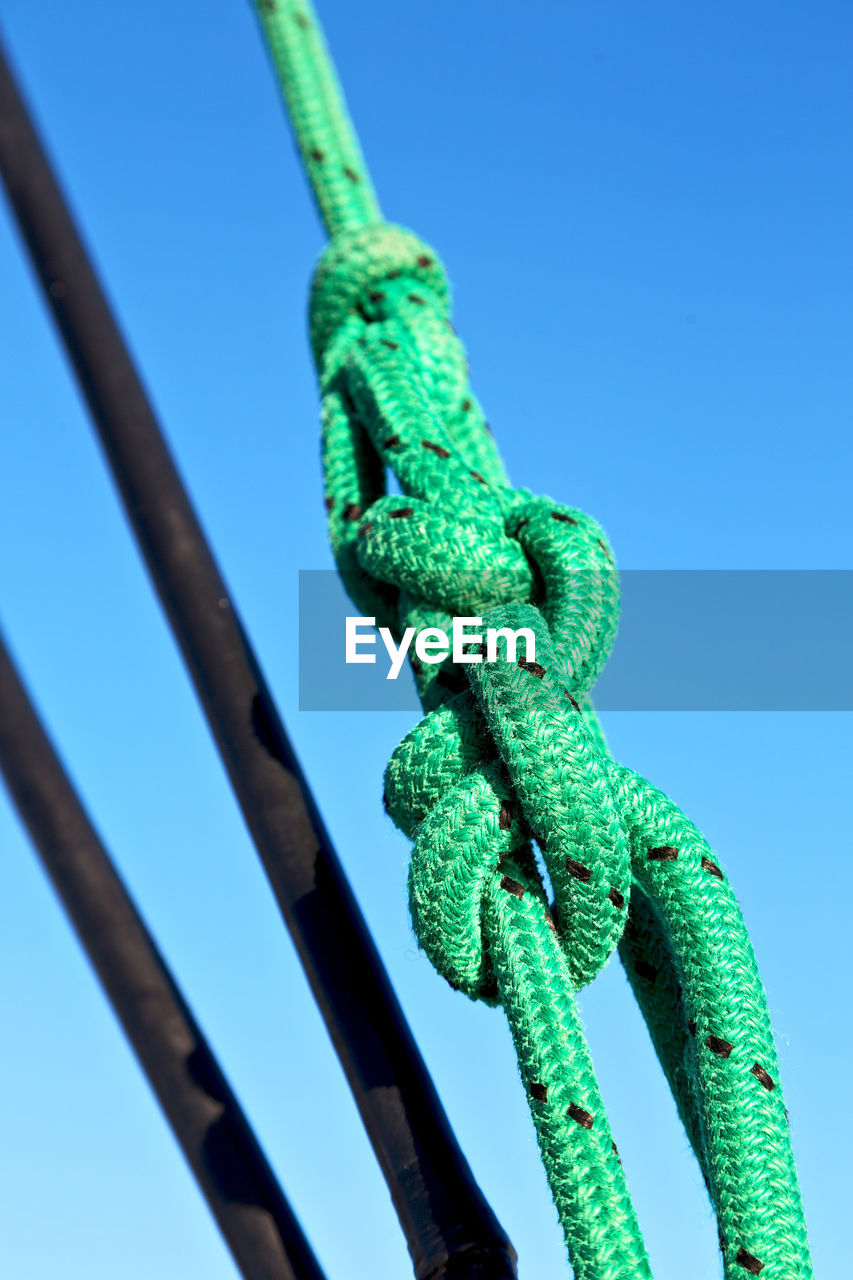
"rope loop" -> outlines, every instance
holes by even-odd
[[[554,897],[554,918],[576,990],[592,980],[618,944],[625,925],[625,905],[630,893],[630,853],[627,832],[613,793],[608,767],[586,725],[581,707],[567,686],[565,671],[543,612],[529,605],[511,605],[493,610],[484,620],[498,632],[498,661],[469,666],[469,680],[523,816],[524,829],[534,837],[542,853]],[[536,662],[529,662],[508,651],[510,636],[524,628],[535,636]]]
[[[507,535],[517,539],[529,560],[534,564],[542,585],[542,608],[569,688],[576,700],[580,700],[592,686],[607,660],[615,637],[619,614],[619,582],[612,553],[603,530],[593,518],[578,510],[518,490],[517,501],[506,524]]]
[[[467,665],[472,694],[464,692],[429,713],[396,750],[386,772],[386,802],[394,821],[416,837],[410,868],[410,898],[416,934],[438,970],[454,985],[474,997],[490,999],[493,984],[481,935],[484,897],[492,875],[508,855],[533,867],[529,838],[532,834],[541,850],[554,894],[554,915],[549,917],[562,942],[575,989],[591,981],[617,945],[625,925],[625,908],[630,892],[630,854],[626,831],[613,792],[609,769],[586,726],[581,708],[569,693],[543,614],[532,605],[514,604],[492,610],[485,620],[497,630],[498,661]],[[536,663],[506,652],[512,635],[524,627],[536,638]]]

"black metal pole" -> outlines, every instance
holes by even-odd
[[[248,1280],[324,1280],[322,1272],[234,1094],[89,819],[43,727],[0,636],[0,767],[11,797],[166,1116],[242,1275]]]
[[[458,1145],[343,872],[246,635],[169,452],[151,406],[9,70],[0,57],[0,168],[18,223],[86,399],[142,553],[190,673],[244,815],[355,1098],[407,1240],[418,1280],[448,1276],[513,1280],[516,1254],[483,1196]]]

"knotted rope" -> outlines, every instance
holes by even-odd
[[[726,1277],[804,1280],[812,1274],[769,1017],[749,940],[725,874],[701,835],[670,799],[610,758],[587,694],[610,649],[618,617],[618,581],[605,535],[587,515],[507,485],[497,452],[470,387],[464,353],[449,321],[449,283],[435,253],[410,232],[381,221],[310,7],[304,1],[268,0],[258,5],[294,116],[299,144],[332,238],[314,276],[310,326],[322,393],[326,500],[334,557],[356,606],[401,637],[408,628],[449,628],[451,616],[482,617],[485,627],[533,632],[537,660],[508,660],[509,635],[500,636],[497,662],[413,664],[425,717],[395,752],[385,775],[385,801],[393,820],[415,840],[409,875],[412,920],[420,943],[444,978],[467,995],[502,1005],[509,1021],[545,1165],[577,1280],[637,1280],[651,1273],[576,1011],[574,992],[594,977],[617,945],[716,1208]],[[530,840],[539,848],[554,900],[550,907]],[[386,494],[387,471],[395,474],[403,496]]]

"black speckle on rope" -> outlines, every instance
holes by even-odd
[[[706,856],[701,857],[701,867],[712,875],[724,881],[724,876],[719,866]]]
[[[309,19],[303,14],[299,13],[293,16],[297,25],[303,30],[309,30],[311,25]],[[274,4],[269,0],[270,8],[274,8]]]
[[[585,884],[590,880],[592,873],[591,869],[583,864],[570,858],[566,858],[565,867],[571,875]]]
[[[410,507],[399,508],[389,512],[389,518],[395,519],[411,517],[414,513],[414,508]]]
[[[594,1118],[591,1113],[573,1103],[567,1108],[567,1115],[572,1119],[580,1126],[588,1130],[593,1127]]]
[[[619,1164],[622,1165],[621,1158],[615,1141],[612,1141],[611,1144],[613,1153],[616,1157]]]
[[[692,1018],[688,1020],[688,1029],[691,1035],[695,1036],[697,1031],[697,1025],[696,1020]]]
[[[520,899],[523,898],[525,891],[522,885],[507,875],[503,875],[500,882],[500,887]]]
[[[647,857],[649,861],[675,861],[678,856],[678,849],[671,846],[662,846],[658,847],[649,848],[647,852]]]
[[[434,453],[439,457],[443,459],[449,458],[451,454],[449,450],[442,446],[426,440],[422,440],[421,443],[423,448]]]
[[[517,665],[524,670],[529,672],[541,680],[545,674],[545,668],[536,662],[530,662],[521,658],[517,660]]]
[[[705,1042],[707,1046],[712,1052],[721,1057],[725,1058],[729,1057],[734,1047],[732,1043],[713,1034],[709,1034],[706,1038]]]
[[[543,1102],[547,1101],[548,1090],[546,1085],[540,1082],[532,1082],[529,1087],[531,1096],[538,1102]]]
[[[334,504],[334,497],[325,497],[325,508],[327,512],[331,512],[333,508]]]
[[[598,537],[597,542],[602,551],[604,552],[608,559],[612,563],[613,561],[613,557],[609,549],[602,539]]]
[[[351,167],[345,167],[343,171],[346,177],[354,184],[360,183],[360,177]]]
[[[578,703],[571,693],[567,690],[565,692],[566,696],[575,710],[580,713],[581,711],[580,705]]]
[[[471,476],[480,483],[484,485],[488,485],[488,481],[479,473],[475,471],[471,471]]]
[[[625,899],[623,894],[615,887],[611,887],[608,893],[608,898],[617,910],[623,910],[625,903]]]
[[[385,347],[394,351],[399,350],[399,344],[389,339],[382,338],[381,342]]]
[[[368,294],[370,302],[376,304],[385,300],[386,294],[381,291],[375,291]]]
[[[396,434],[389,437],[382,442],[383,448],[388,449],[395,448],[399,443],[399,435]]]
[[[356,521],[360,519],[363,513],[361,506],[355,503],[348,503],[344,508],[342,514],[342,518],[347,521]]]
[[[554,520],[576,526],[579,522],[572,517],[560,512],[555,511],[550,514]]]
[[[658,975],[657,970],[647,962],[642,960],[635,961],[634,970],[638,976],[653,984],[655,983]]]
[[[315,148],[310,151],[310,157],[318,163],[322,163],[325,158],[325,154],[322,150]]]
[[[751,1069],[752,1074],[756,1077],[762,1086],[770,1092],[775,1088],[775,1083],[773,1079],[765,1069],[760,1064],[756,1062]]]
[[[504,830],[510,829],[512,822],[512,807],[508,801],[504,800],[501,803],[499,817],[499,829]]]
[[[407,300],[412,303],[423,306],[426,305],[426,300],[419,295],[415,294],[411,294],[407,296]]]
[[[417,265],[423,268],[427,268],[433,265],[433,259],[427,255],[420,255],[417,259]]]
[[[759,1275],[765,1264],[748,1252],[745,1248],[741,1247],[736,1256],[736,1262],[747,1271],[750,1275]]]
[[[461,407],[463,412],[468,413],[472,407],[472,403],[470,399],[465,399],[462,403]]]
[[[544,915],[548,927],[556,934],[557,930],[554,920],[550,911],[546,908]]]

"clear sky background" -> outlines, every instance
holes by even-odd
[[[851,71],[853,8],[848,0],[527,2],[323,3],[320,7],[387,216],[413,226],[441,252],[456,287],[456,323],[514,482],[596,514],[626,568],[851,568]],[[404,896],[408,847],[380,809],[381,772],[410,714],[298,714],[296,652],[297,570],[329,567],[319,466],[317,401],[306,336],[306,289],[323,237],[295,156],[252,12],[242,0],[109,6],[101,0],[4,1],[4,33],[239,606],[245,616],[360,901],[472,1166],[519,1251],[521,1280],[566,1275],[567,1268],[503,1017],[451,993],[416,950]],[[410,1268],[387,1194],[168,633],[131,542],[71,378],[5,211],[0,216],[0,616],[27,678],[93,815],[260,1133],[331,1280],[406,1276]],[[236,1273],[159,1112],[5,799],[0,802],[0,1274],[20,1280],[232,1280]],[[820,1280],[844,1275],[849,1264],[849,1058],[850,715],[778,714],[609,714],[605,722],[615,754],[672,793],[709,836],[738,891],[768,989]],[[705,1193],[617,962],[581,998],[590,1042],[658,1280],[710,1280],[720,1269]],[[822,660],[819,618],[802,668]]]

